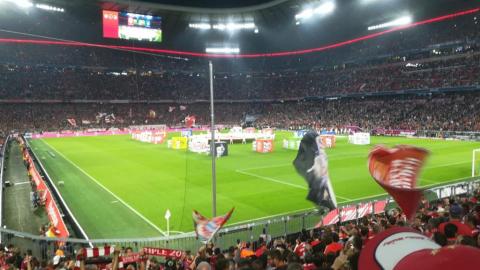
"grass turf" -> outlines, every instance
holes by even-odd
[[[96,137],[79,137],[30,140],[32,147],[55,183],[63,181],[64,185],[58,186],[62,195],[77,219],[90,238],[148,237],[161,235],[167,229],[164,214],[167,208],[172,212],[170,231],[193,231],[191,212],[195,208],[208,217],[211,212],[211,157],[184,151],[167,149],[166,144],[156,145],[134,141],[128,136],[101,136]],[[251,151],[251,144],[244,145],[238,144],[229,146],[229,156],[217,160],[217,214],[224,214],[232,207],[236,207],[229,224],[314,207],[311,203],[305,200],[307,186],[304,180],[297,175],[291,163],[297,151],[281,149],[282,139],[291,136],[291,132],[277,132],[274,154],[260,154]],[[420,178],[420,185],[429,186],[470,177],[472,149],[480,148],[480,143],[470,142],[399,138],[395,137],[372,137],[372,145],[380,143],[388,145],[409,144],[426,148],[432,151]],[[337,148],[327,150],[330,164],[330,175],[339,203],[365,199],[385,193],[370,177],[367,168],[367,155],[372,146],[361,146],[348,144],[346,138],[337,138]]]

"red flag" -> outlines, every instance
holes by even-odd
[[[185,126],[188,128],[190,128],[195,125],[196,119],[197,118],[193,115],[191,116],[189,116],[185,117]]]
[[[384,146],[377,146],[370,152],[368,161],[370,173],[380,186],[386,190],[391,195],[401,208],[409,220],[413,218],[416,211],[422,195],[422,189],[416,188],[417,184],[417,178],[426,158],[429,154],[426,149],[409,146],[399,146],[389,149]]]

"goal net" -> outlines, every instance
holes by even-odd
[[[475,149],[473,150],[472,163],[472,177],[480,176],[480,149]]]

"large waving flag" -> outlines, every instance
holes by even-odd
[[[429,153],[426,149],[421,148],[405,146],[399,146],[389,149],[384,146],[376,146],[370,153],[368,163],[370,173],[376,182],[390,194],[402,209],[408,219],[412,219],[414,216],[420,201],[423,190],[416,187],[418,175]]]
[[[222,216],[218,216],[211,219],[209,219],[203,216],[197,211],[193,209],[193,218],[195,227],[195,231],[198,237],[201,241],[206,243],[210,241],[218,230],[227,222],[235,208],[232,208],[228,213]]]
[[[315,131],[309,131],[304,136],[301,141],[297,155],[293,163],[298,173],[304,177],[308,184],[309,188],[307,199],[313,202],[319,206],[325,207],[331,210],[337,208],[337,204],[335,194],[329,178],[328,169],[328,160],[320,136]]]

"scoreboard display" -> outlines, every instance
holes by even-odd
[[[162,42],[161,17],[149,15],[145,15],[126,12],[113,11],[103,10],[103,38],[109,38],[144,41],[157,42]]]

